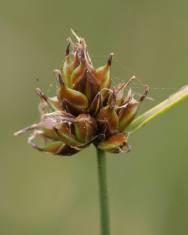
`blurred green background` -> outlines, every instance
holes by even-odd
[[[104,64],[108,55],[112,50],[115,54],[112,70],[115,83],[126,80],[134,74],[143,82],[149,84],[151,88],[150,95],[155,101],[147,100],[143,106],[143,110],[156,104],[188,82],[188,22],[188,1],[146,0],[89,1],[39,0],[25,0],[7,1],[0,0],[0,51],[1,111],[0,182],[0,235],[7,235],[46,235],[99,234],[98,194],[95,150],[92,146],[71,158],[62,158],[43,154],[32,149],[26,142],[27,134],[18,138],[13,137],[13,132],[38,120],[39,116],[37,108],[38,98],[35,94],[35,87],[41,87],[48,93],[53,93],[55,89],[49,86],[50,82],[55,85],[55,81],[52,71],[61,64],[64,56],[65,42],[66,37],[70,36],[70,28],[74,28],[82,36],[86,38],[90,52],[96,65]],[[187,101],[163,115],[133,135],[129,141],[133,148],[132,152],[128,154],[116,155],[108,154],[108,179],[110,195],[112,234],[143,235],[167,235],[188,234],[188,129],[187,120],[188,114]]]

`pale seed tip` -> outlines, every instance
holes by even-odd
[[[68,56],[70,53],[70,41],[69,41],[67,46],[65,55]]]
[[[81,39],[72,28],[70,30],[71,32],[78,42],[82,41],[81,40]]]
[[[110,67],[112,63],[112,58],[114,55],[114,53],[110,53],[107,63]]]

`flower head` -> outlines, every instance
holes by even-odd
[[[137,100],[132,92],[130,86],[135,77],[130,78],[128,81],[120,84],[115,87],[111,86],[111,69],[113,53],[110,54],[105,65],[98,68],[94,67],[87,49],[86,43],[84,39],[79,37],[73,32],[77,40],[74,44],[70,38],[65,52],[65,58],[63,66],[59,69],[54,70],[58,85],[56,96],[50,98],[44,94],[41,89],[37,88],[36,92],[40,99],[39,107],[41,115],[41,119],[38,123],[34,124],[14,134],[17,135],[29,131],[33,131],[27,142],[34,148],[42,151],[59,155],[69,156],[78,152],[92,143],[99,149],[113,153],[117,153],[130,150],[130,145],[127,143],[128,139],[128,128],[135,118],[141,104],[144,100],[148,93],[149,89],[147,85],[144,88],[143,93]],[[36,139],[43,139],[44,145],[38,145]]]

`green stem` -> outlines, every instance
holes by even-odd
[[[108,194],[106,178],[106,159],[105,152],[101,150],[97,149],[97,157],[98,171],[99,189],[100,210],[100,214],[101,230],[101,235],[110,235],[110,222],[109,215],[108,198]]]

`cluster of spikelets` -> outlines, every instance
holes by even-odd
[[[61,68],[54,71],[58,82],[58,87],[56,97],[48,97],[37,87],[37,93],[40,98],[40,106],[41,118],[40,122],[32,125],[14,134],[17,135],[28,131],[32,131],[32,134],[27,141],[36,149],[50,153],[67,156],[74,154],[86,147],[92,143],[98,148],[102,150],[114,153],[129,151],[131,146],[127,144],[128,134],[126,130],[129,125],[134,119],[141,104],[148,92],[148,87],[145,86],[143,94],[136,100],[129,87],[134,77],[130,78],[127,82],[122,83],[115,87],[111,87],[111,66],[113,54],[110,54],[106,64],[98,68],[94,68],[86,47],[85,40],[74,34],[76,38],[75,44],[69,39],[63,66]],[[43,144],[37,144],[39,139],[45,140]]]

